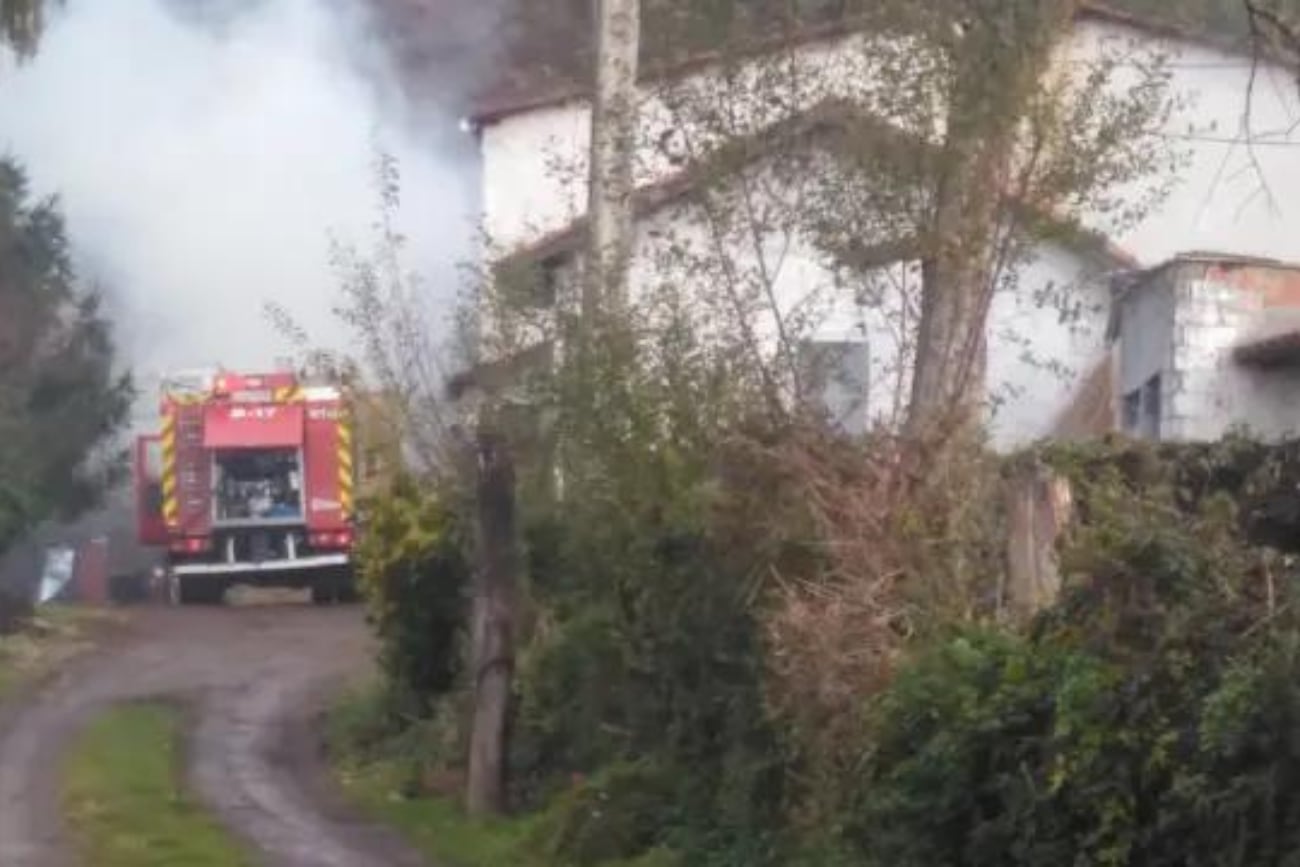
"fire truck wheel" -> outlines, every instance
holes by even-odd
[[[175,584],[174,599],[176,604],[185,605],[220,605],[224,600],[226,587],[224,582],[215,578],[204,576],[191,576],[185,577],[177,576],[173,579]]]
[[[311,586],[311,600],[314,605],[328,605],[337,601],[337,592],[333,581],[327,578],[322,578],[316,580]]]

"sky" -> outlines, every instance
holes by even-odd
[[[34,62],[0,67],[0,148],[25,164],[37,194],[60,196],[82,279],[102,286],[123,350],[147,390],[161,371],[221,364],[236,370],[266,366],[294,349],[264,313],[268,301],[285,307],[317,347],[348,348],[348,333],[332,311],[339,295],[330,262],[330,237],[365,247],[378,207],[373,168],[379,147],[397,158],[402,177],[401,227],[409,240],[407,266],[419,273],[435,320],[451,314],[457,291],[457,267],[468,254],[474,190],[472,147],[451,114],[424,103],[418,113],[409,110],[383,53],[357,9],[341,0],[70,0],[53,19]]]

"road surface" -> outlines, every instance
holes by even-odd
[[[169,697],[186,703],[192,724],[186,748],[187,775],[195,795],[256,852],[266,867],[412,867],[423,864],[416,854],[389,833],[352,817],[331,789],[311,724],[313,713],[330,689],[367,666],[372,651],[360,608],[275,607],[149,608],[137,610],[125,631],[94,654],[78,660],[40,691],[0,712],[0,865],[28,867],[78,867],[63,829],[58,800],[58,771],[61,755],[80,727],[109,703],[138,698]]]

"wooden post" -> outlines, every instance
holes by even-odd
[[[506,809],[506,775],[507,729],[514,661],[514,627],[519,561],[515,508],[515,473],[509,448],[503,436],[485,430],[479,433],[477,453],[477,496],[478,546],[472,617],[473,713],[466,798],[467,813],[472,816],[500,815]]]
[[[1000,603],[1017,619],[1029,618],[1055,603],[1059,597],[1062,583],[1056,548],[1057,542],[1073,518],[1072,490],[1068,480],[1037,464],[1009,480],[1008,501],[1007,578]]]

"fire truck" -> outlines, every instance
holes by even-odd
[[[305,384],[294,373],[241,374],[219,370],[175,374],[162,379],[159,432],[137,440],[135,467],[140,542],[164,550],[163,579],[172,604],[219,604],[232,584],[308,588],[316,604],[350,600],[352,593],[352,554],[355,536],[352,418],[342,390],[334,384]]]

